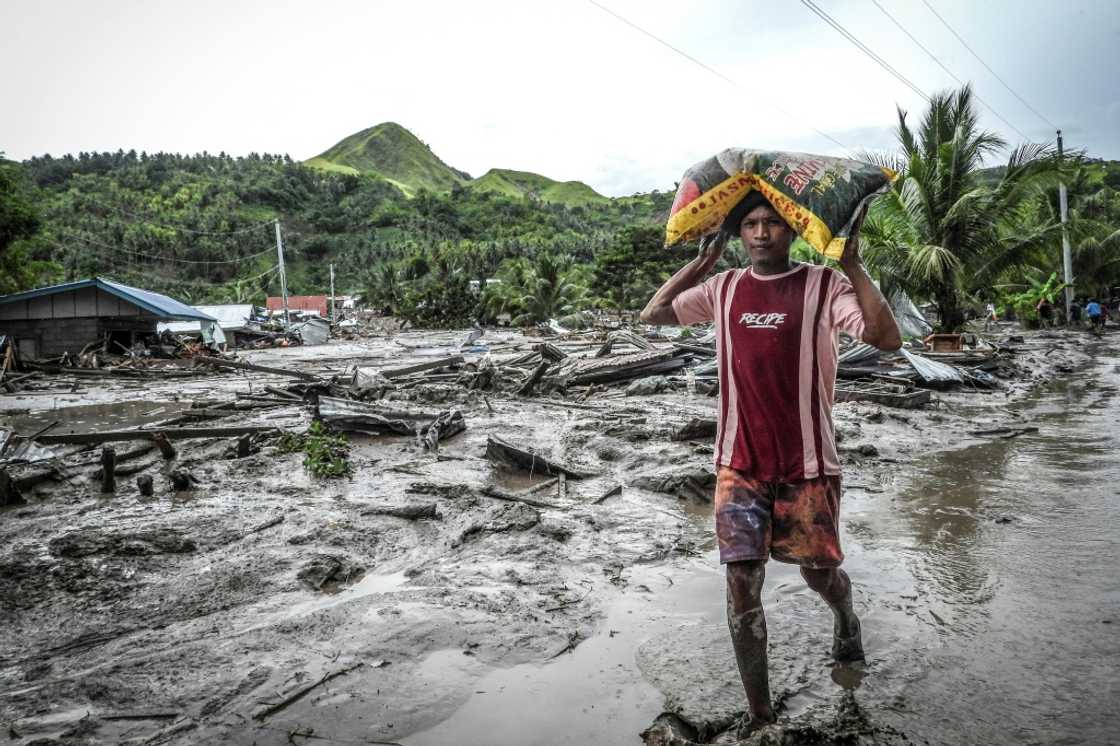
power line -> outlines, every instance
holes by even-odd
[[[930,11],[991,74],[1028,109],[1055,130],[1059,129],[1054,123],[1040,113],[1008,85],[965,41],[955,30],[933,7],[927,0],[922,0],[923,3]]]
[[[109,270],[114,272],[123,273],[129,275],[150,277],[155,276],[165,281],[182,282],[198,285],[204,285],[210,287],[220,287],[239,282],[253,282],[279,270],[278,265],[274,265],[259,274],[246,278],[235,278],[222,282],[212,282],[203,280],[172,277],[152,272],[146,269],[141,271],[131,267],[121,266],[116,258],[109,256],[101,258],[107,261]],[[57,249],[64,250],[68,248],[55,242],[48,242]]]
[[[84,193],[82,196],[101,209],[114,211],[129,218],[158,227],[194,235],[217,236],[234,236],[252,232],[264,226],[271,226],[274,219],[259,222],[243,228],[226,231],[210,231],[193,229],[169,224],[160,223],[144,216],[132,213],[118,206],[105,204],[88,196]]]
[[[929,96],[920,88],[873,51],[819,7],[811,0],[802,0],[803,4],[889,73],[926,101],[929,102]]]
[[[272,253],[275,250],[271,248],[235,259],[225,260],[191,260],[152,254],[121,246],[115,246],[91,239],[73,235],[72,239],[91,245],[99,246],[113,251],[124,252],[131,254],[164,261],[201,265],[211,265],[234,264],[239,263]]]
[[[878,0],[872,0],[876,7],[893,23],[940,67],[961,86],[966,84],[940,61],[932,52],[919,42],[909,30],[896,19],[882,6]],[[1030,141],[1029,137],[1022,132],[979,96],[974,93],[976,100],[988,109],[994,115],[1026,141]]]
[[[745,86],[702,61],[626,18],[595,0],[587,0],[593,5],[655,41],[735,87],[745,91]],[[850,148],[835,138],[807,124],[798,117],[771,102],[767,102],[771,107],[793,120],[806,126],[820,136],[835,144],[851,154]]]

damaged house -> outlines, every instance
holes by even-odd
[[[129,348],[144,337],[156,334],[158,322],[181,321],[201,322],[202,328],[212,334],[217,322],[212,316],[166,296],[98,277],[46,287],[0,297],[0,333],[14,340],[19,355],[24,359],[40,359],[80,353],[87,345],[107,338],[111,349],[118,352]]]
[[[200,305],[192,308],[217,320],[217,328],[213,335],[213,341],[218,344],[224,344],[231,348],[235,348],[261,336],[261,325],[268,320],[263,308],[251,304],[228,304],[224,305]],[[157,327],[160,332],[167,330],[174,334],[201,334],[206,323],[198,320],[161,322]]]

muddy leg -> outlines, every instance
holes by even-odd
[[[761,601],[761,594],[765,576],[765,561],[744,561],[726,564],[727,580],[727,609],[729,626],[739,671],[745,689],[752,721],[769,722],[774,720],[768,678],[767,643],[767,632],[764,612]]]
[[[851,584],[850,579],[844,571],[838,568],[817,569],[802,567],[801,572],[809,587],[821,595],[834,614],[834,633],[833,656],[838,661],[864,660],[859,619],[853,610]]]

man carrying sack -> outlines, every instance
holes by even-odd
[[[668,280],[654,295],[640,316],[646,324],[688,324],[715,321],[720,389],[717,415],[715,517],[721,563],[726,564],[728,621],[735,653],[750,711],[740,727],[740,737],[775,719],[768,682],[767,631],[761,596],[767,559],[798,564],[809,587],[820,594],[835,614],[833,656],[838,661],[863,660],[859,619],[853,610],[851,582],[840,566],[843,559],[839,541],[840,466],[835,445],[831,413],[837,364],[837,335],[840,330],[883,350],[899,349],[902,339],[889,305],[866,272],[859,256],[858,235],[868,204],[864,201],[851,224],[839,261],[842,273],[826,267],[792,262],[789,253],[796,233],[760,191],[751,191],[730,212],[718,233],[701,240],[699,255]],[[729,270],[706,280],[732,235],[738,235],[750,256],[750,267]]]

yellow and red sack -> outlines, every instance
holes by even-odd
[[[897,174],[890,170],[859,161],[808,154],[729,148],[695,165],[686,171],[679,185],[666,228],[666,245],[673,245],[717,231],[733,208],[752,190],[758,190],[807,243],[825,256],[835,259],[840,257],[853,220],[862,205],[887,189]]]

